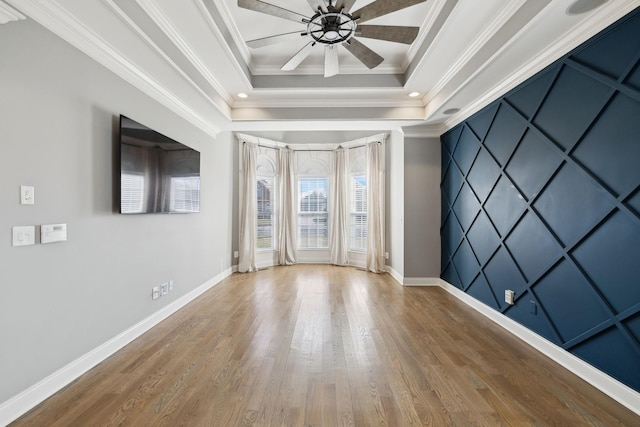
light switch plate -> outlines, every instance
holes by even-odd
[[[20,203],[23,205],[33,205],[35,201],[35,190],[33,186],[26,186],[22,185],[24,186],[20,186]]]
[[[41,225],[41,243],[44,244],[58,242],[67,241],[67,224],[49,224],[47,225]]]
[[[26,246],[35,244],[35,226],[16,226],[12,228],[12,246]]]

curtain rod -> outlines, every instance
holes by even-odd
[[[370,142],[367,142],[355,145],[350,145],[345,147],[339,144],[335,148],[323,149],[311,149],[290,147],[289,145],[285,145],[282,147],[276,147],[269,145],[262,144],[259,142],[254,144],[258,145],[257,146],[269,149],[278,150],[276,149],[287,148],[293,151],[318,152],[327,152],[334,151],[339,148],[348,149],[360,148],[365,146]],[[381,144],[383,141],[372,141],[369,143],[376,143]],[[243,141],[244,144],[251,141]]]

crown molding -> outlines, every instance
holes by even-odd
[[[561,37],[559,42],[551,46],[544,52],[534,58],[516,72],[508,77],[444,122],[442,126],[447,131],[488,105],[495,100],[509,92],[571,51],[581,44],[597,34],[638,7],[640,2],[636,1],[633,2],[621,2],[615,7],[610,8],[600,13],[593,14],[579,25],[566,33]],[[485,68],[486,64],[477,71],[479,72]]]
[[[425,96],[426,98],[431,99],[435,97],[464,67],[478,52],[482,47],[486,45],[497,32],[507,23],[527,0],[519,0],[508,4],[502,10],[500,14],[496,16],[494,20],[486,26],[484,31],[480,33],[471,45],[465,50],[462,53],[454,63],[438,82],[433,86]]]
[[[338,103],[341,108],[378,108],[382,107],[391,108],[402,108],[406,107],[415,108],[424,108],[424,105],[420,99],[388,99],[384,98],[362,99],[342,99],[337,97],[332,99],[279,99],[257,100],[253,99],[243,100],[238,100],[233,104],[233,108],[307,108],[311,107],[328,108],[334,108]]]
[[[226,118],[230,118],[231,110],[229,104],[220,93],[216,92],[220,99],[214,99],[208,94],[171,58],[140,28],[116,2],[117,0],[103,0],[104,3],[112,9],[112,11],[142,39],[159,55],[178,73],[197,91],[213,106],[221,112]]]
[[[210,71],[201,58],[197,55],[195,51],[175,27],[169,18],[154,0],[135,0],[140,6],[167,36],[187,59],[206,80],[221,97],[229,104],[233,101],[231,95]],[[228,111],[223,112],[228,113]]]
[[[0,1],[0,24],[5,24],[9,22],[17,21],[26,19],[26,16],[25,16],[10,6]]]
[[[44,2],[33,0],[7,0],[14,6],[39,23],[113,72],[120,77],[209,135],[215,137],[221,130],[217,125],[199,114],[179,98],[133,63],[72,15],[55,0]]]
[[[223,22],[225,22],[227,28],[233,40],[239,51],[242,58],[246,64],[250,64],[251,55],[249,49],[244,41],[232,15],[226,4],[223,0],[210,0],[214,5],[218,11]],[[207,7],[203,4],[203,0],[195,0],[197,4],[203,6],[205,11]],[[213,26],[218,33],[219,29],[213,20],[211,20],[212,28]],[[234,55],[230,55],[234,59],[238,60]],[[225,45],[227,41],[222,36],[221,40],[225,40]]]
[[[406,70],[402,67],[397,67],[382,64],[373,69],[367,69],[363,64],[350,64],[348,65],[339,65],[341,75],[350,74],[362,74],[365,70],[367,74],[403,74]],[[296,68],[294,72],[290,72],[291,75],[322,75],[324,72],[324,67],[322,64],[310,65],[301,64]],[[276,65],[263,65],[259,66],[251,65],[252,75],[277,75],[283,73],[280,67]],[[318,46],[318,48],[322,48],[324,46]]]
[[[193,0],[205,18],[211,30],[220,42],[229,58],[248,88],[251,88],[251,82],[252,72],[248,65],[250,58],[250,53],[247,47],[241,39],[239,31],[225,3],[218,0],[212,0],[206,4],[201,0]],[[216,23],[212,12],[207,5],[209,4],[215,8],[222,19],[235,47],[237,52],[231,47],[230,42]],[[242,60],[246,68],[242,68]]]

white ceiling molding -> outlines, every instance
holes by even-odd
[[[324,64],[300,64],[295,71],[295,75],[318,75],[324,72]],[[367,71],[367,75],[378,74],[403,74],[405,70],[403,66],[386,65],[383,63],[375,68]],[[255,65],[255,64],[251,66],[252,75],[272,75],[282,73],[281,67],[277,65]],[[355,64],[339,65],[340,75],[351,74],[363,74],[362,66]],[[321,46],[317,46],[316,47],[321,48]]]
[[[301,99],[275,99],[275,93],[274,98],[264,99],[249,99],[236,101],[233,105],[234,108],[305,108],[309,107],[332,108],[336,108],[336,101],[329,96],[324,99],[314,98],[312,102]],[[407,107],[424,108],[425,106],[420,98],[412,98],[408,100],[401,98],[393,98],[381,96],[376,98],[364,99],[357,96],[357,91],[354,91],[354,99],[340,101],[340,108],[377,108],[381,107],[396,108]],[[326,91],[330,93],[334,91]]]
[[[119,5],[114,2],[118,0],[103,0],[104,3],[109,6],[118,17],[127,25],[159,55],[197,91],[213,106],[226,116],[225,117],[229,118],[231,109],[229,105],[223,97],[218,93],[213,97],[208,93],[199,85],[173,60],[135,23]]]
[[[26,19],[26,16],[25,16],[10,6],[0,1],[0,24],[5,24],[9,22],[17,21]]]
[[[206,119],[197,112],[189,107],[179,98],[150,77],[142,70],[118,52],[85,25],[68,12],[55,0],[49,0],[45,2],[39,2],[28,0],[7,0],[14,6],[36,21],[103,65],[116,74],[206,133],[214,137],[222,130],[210,120]]]
[[[141,7],[162,30],[178,48],[182,53],[196,68],[200,73],[215,90],[219,95],[223,97],[228,105],[234,101],[230,94],[205,65],[203,60],[199,57],[195,51],[181,35],[172,23],[170,19],[162,10],[154,0],[136,0]]]
[[[409,81],[411,72],[409,71],[409,67],[415,68],[420,61],[425,57],[422,54],[420,58],[415,57],[421,52],[419,51],[424,50],[423,54],[427,52],[441,28],[434,28],[434,26],[439,25],[441,26],[444,22],[438,24],[438,20],[440,19],[444,9],[449,3],[451,9],[454,7],[458,0],[433,0],[433,5],[422,26],[417,39],[410,47],[408,53],[403,73],[407,73],[406,80]],[[431,35],[431,40],[426,39]],[[436,34],[431,34],[433,30]],[[446,21],[446,16],[443,17]],[[411,64],[415,62],[417,64]]]
[[[226,47],[225,51],[228,57],[236,67],[239,74],[245,82],[248,91],[251,86],[251,82],[245,70],[238,61],[238,59],[234,53],[227,39],[215,22],[210,9],[207,4],[213,4],[217,9],[222,18],[223,22],[230,22],[232,25],[225,25],[234,43],[233,47],[237,48],[240,56],[245,64],[249,64],[251,59],[248,48],[241,39],[240,34],[231,17],[227,7],[218,0],[212,0],[206,4],[202,0],[193,0],[205,18],[210,28],[222,45]]]
[[[237,0],[193,0],[178,2],[173,0],[0,0],[0,8],[6,2],[41,24],[192,124],[213,136],[222,129],[234,131],[268,130],[333,131],[406,131],[409,135],[430,136],[443,132],[485,106],[616,20],[640,5],[640,0],[610,0],[589,14],[568,17],[565,11],[571,0],[436,0],[380,18],[379,25],[406,24],[420,26],[417,40],[410,46],[372,39],[370,48],[386,58],[382,66],[371,71],[365,69],[347,54],[339,75],[326,79],[318,72],[322,67],[317,51],[295,71],[283,72],[275,65],[287,55],[288,46],[270,46],[260,51],[248,48],[244,41],[265,34],[289,31],[293,23],[238,9]],[[264,0],[297,11],[308,10],[308,0]],[[420,98],[409,98],[408,93],[415,91],[421,93]],[[454,115],[445,115],[444,110],[460,108]],[[238,97],[241,91],[250,95],[246,100]]]
[[[496,33],[507,23],[527,0],[519,0],[515,2],[508,3],[498,16],[485,27],[485,31],[478,35],[477,37],[459,57],[436,84],[431,89],[426,95],[427,99],[435,98],[440,91],[449,83],[478,52],[481,48],[487,44]]]
[[[551,46],[542,54],[535,57],[522,68],[486,92],[483,96],[479,97],[472,103],[465,106],[457,113],[446,120],[442,125],[445,132],[488,105],[496,99],[512,90],[551,64],[559,58],[568,53],[583,41],[588,39],[638,7],[638,3],[621,2],[615,8],[607,9],[604,13],[591,15],[584,24],[568,31],[555,45]],[[430,105],[426,106],[427,110],[434,107]]]

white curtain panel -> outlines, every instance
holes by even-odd
[[[348,265],[349,225],[348,221],[349,217],[349,213],[348,196],[349,192],[348,157],[348,151],[342,148],[340,148],[332,152],[332,174],[333,178],[331,184],[330,197],[330,201],[332,224],[330,238],[330,262],[336,265],[343,266]]]
[[[385,203],[384,196],[385,185],[384,152],[384,144],[380,142],[375,142],[367,144],[367,168],[366,172],[367,192],[367,231],[368,235],[367,240],[366,265],[366,270],[376,273],[381,273],[386,272],[384,252],[385,248],[384,231],[384,207]]]
[[[278,238],[279,260],[279,265],[291,265],[296,263],[296,203],[295,199],[296,193],[295,152],[290,149],[280,149],[278,161],[278,221],[279,227]]]
[[[257,271],[256,258],[257,198],[257,185],[256,168],[257,148],[255,144],[247,142],[241,143],[241,175],[242,183],[239,196],[240,204],[239,245],[239,260],[238,271],[243,273]]]

